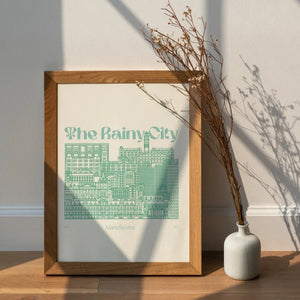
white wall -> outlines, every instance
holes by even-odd
[[[89,0],[55,0],[33,1],[2,0],[0,4],[0,133],[1,138],[0,177],[0,250],[43,250],[43,70],[81,70],[162,69],[163,65],[157,63],[151,48],[144,40],[141,31],[142,25],[149,23],[165,30],[168,22],[159,9],[165,5],[165,1],[129,0],[110,0],[105,1]],[[300,86],[297,81],[300,77],[300,1],[294,0],[212,1],[191,0],[187,1],[174,1],[179,12],[189,3],[195,14],[207,18],[209,31],[219,40],[226,62],[225,72],[233,99],[237,100],[240,108],[241,101],[237,88],[246,91],[246,85],[243,81],[243,76],[251,77],[240,57],[251,66],[255,64],[259,68],[266,94],[272,89],[277,89],[277,97],[282,106],[294,105],[294,109],[284,110],[290,126],[300,114],[299,94]],[[285,171],[281,158],[287,156],[289,147],[282,151],[282,142],[277,140],[277,148],[273,151],[263,145],[258,134],[247,120],[236,114],[236,129],[232,142],[236,159],[242,163],[248,163],[260,183],[238,168],[243,186],[242,193],[252,230],[261,238],[263,250],[293,250],[299,243],[300,230],[299,213],[291,208],[299,206],[300,194],[298,185],[299,173]],[[204,149],[203,170],[203,249],[221,249],[224,237],[234,229],[235,219],[223,171],[208,152]],[[299,122],[289,130],[299,142]],[[299,155],[294,155],[293,160],[299,167]],[[285,193],[279,195],[279,181]],[[270,117],[275,118],[277,113],[273,111]],[[273,192],[266,193],[266,188]],[[286,206],[289,210],[283,211]]]

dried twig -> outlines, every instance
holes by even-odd
[[[189,85],[182,83],[181,87],[172,85],[177,91],[185,96],[188,100],[190,105],[190,109],[201,115],[202,119],[206,122],[211,133],[211,137],[203,133],[201,129],[196,127],[193,123],[174,107],[171,102],[165,101],[156,96],[149,93],[142,82],[137,82],[138,87],[152,100],[156,102],[167,110],[180,120],[198,135],[218,161],[225,169],[234,206],[237,214],[238,220],[241,225],[245,223],[239,189],[240,187],[234,171],[230,143],[230,139],[233,126],[233,121],[231,104],[229,92],[225,84],[223,74],[223,58],[217,46],[218,41],[211,38],[207,41],[206,36],[206,24],[202,17],[200,19],[203,30],[198,30],[195,24],[190,7],[187,5],[182,18],[177,15],[169,1],[165,9],[163,8],[164,13],[169,19],[168,24],[172,27],[176,28],[179,33],[178,37],[166,34],[157,29],[151,28],[148,24],[144,34],[145,38],[152,46],[155,53],[158,57],[160,61],[166,65],[171,72],[184,71],[188,77]],[[225,111],[230,118],[230,127],[227,132],[224,117]]]

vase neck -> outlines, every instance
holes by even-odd
[[[248,235],[250,233],[249,230],[249,224],[247,223],[243,225],[241,225],[237,223],[238,230],[238,234],[243,235]]]

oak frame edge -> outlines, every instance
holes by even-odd
[[[201,151],[201,141],[190,128],[189,132],[190,138],[189,147],[190,159],[189,164],[190,180],[190,226],[190,261],[185,263],[180,262],[174,263],[109,263],[113,266],[113,270],[107,269],[107,263],[101,262],[94,262],[97,266],[96,270],[79,272],[86,269],[81,267],[90,263],[70,262],[66,263],[58,262],[57,258],[58,252],[57,236],[58,232],[57,223],[57,151],[57,106],[58,102],[57,89],[58,84],[78,84],[82,83],[86,84],[121,83],[135,83],[138,81],[148,83],[188,83],[187,72],[155,71],[150,71],[44,71],[44,90],[45,104],[44,111],[45,121],[44,130],[45,136],[44,143],[45,147],[44,160],[44,175],[45,193],[44,200],[45,206],[44,235],[44,273],[47,275],[161,275],[202,275],[202,269],[201,222],[201,183]],[[125,269],[119,274],[114,265],[125,264]],[[144,269],[134,267],[135,272],[128,271],[128,266],[139,265],[144,265]],[[177,270],[176,274],[167,268],[172,265]],[[163,272],[155,270],[157,266],[165,268]],[[196,123],[201,123],[201,119],[196,119]],[[52,181],[56,178],[56,184]],[[191,193],[191,190],[195,190],[195,193]],[[52,131],[48,128],[52,126]],[[70,267],[66,268],[67,263]],[[196,163],[192,160],[196,159]]]

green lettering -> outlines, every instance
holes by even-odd
[[[90,130],[89,132],[88,130],[88,135],[89,139],[95,140],[97,137],[97,131],[95,130]]]
[[[111,137],[111,136],[110,132],[112,130],[108,127],[102,127],[101,132],[101,138],[104,139],[105,139],[105,135],[106,136],[107,136],[106,138],[108,139],[112,138]]]
[[[121,139],[121,132],[118,130],[113,130],[112,133],[112,139]]]
[[[158,127],[154,126],[150,128],[149,133],[151,139],[158,139],[160,134],[160,129]],[[155,132],[153,132],[153,130],[156,131],[156,135],[155,136]]]

